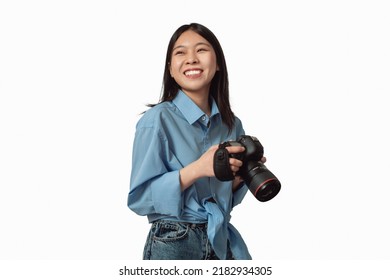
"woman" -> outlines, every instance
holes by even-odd
[[[222,49],[215,35],[208,29],[200,24],[193,23],[179,27],[170,40],[167,51],[163,83],[163,92],[159,103],[146,111],[137,124],[133,149],[132,168],[128,201],[129,208],[140,215],[147,215],[149,221],[152,225],[144,249],[143,259],[252,259],[239,233],[229,222],[231,209],[241,202],[247,191],[239,177],[229,182],[222,182],[215,178],[213,167],[213,158],[219,143],[236,139],[244,133],[241,122],[232,112],[229,101],[228,77],[225,59]],[[229,162],[232,171],[237,172],[243,163],[232,157]],[[230,154],[242,152],[245,148],[236,146],[227,148]]]

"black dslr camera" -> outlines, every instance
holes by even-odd
[[[240,160],[244,163],[236,175],[241,176],[251,192],[259,201],[264,202],[272,199],[278,194],[281,188],[281,183],[266,167],[266,166],[259,161],[263,156],[264,150],[262,145],[256,137],[246,135],[242,135],[235,141],[230,141],[220,144],[219,147],[214,156],[214,172],[218,180],[223,181],[229,181],[234,179],[234,175],[230,168],[229,158],[235,158]],[[241,146],[245,147],[245,152],[239,153],[229,154],[225,148],[229,146]]]

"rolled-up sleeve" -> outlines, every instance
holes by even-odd
[[[132,158],[132,169],[130,181],[130,191],[128,195],[128,207],[136,213],[142,215],[160,214],[172,216],[180,216],[182,208],[182,196],[180,187],[179,168],[173,170],[168,163],[171,157],[169,147],[166,139],[153,127],[143,127],[137,129],[134,140]]]

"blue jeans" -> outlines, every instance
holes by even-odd
[[[207,236],[207,223],[201,224],[196,224],[180,222],[160,220],[152,223],[145,245],[143,259],[148,260],[220,260],[215,254],[211,246]],[[234,260],[230,248],[228,248],[227,259]]]

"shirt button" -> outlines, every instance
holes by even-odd
[[[202,120],[205,121],[206,119],[205,115],[204,117],[203,115]]]

